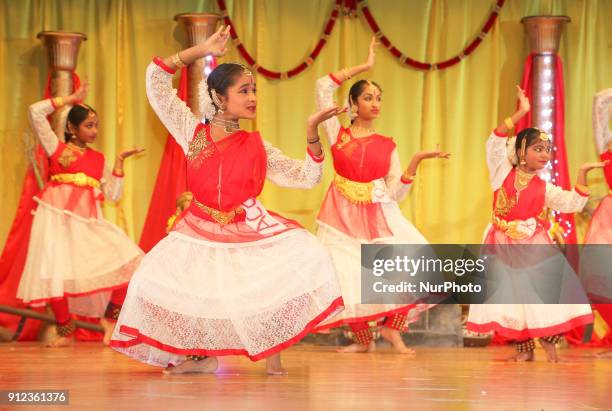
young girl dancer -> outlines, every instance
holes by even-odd
[[[530,105],[523,91],[518,87],[519,110],[506,119],[493,131],[486,144],[487,160],[494,197],[493,222],[485,236],[484,245],[503,245],[505,253],[520,253],[520,247],[531,244],[549,245],[558,254],[548,233],[548,209],[569,213],[581,211],[588,199],[588,189],[586,185],[586,174],[593,168],[603,167],[605,163],[586,163],[579,169],[577,183],[572,191],[566,191],[540,178],[536,173],[545,167],[550,159],[551,144],[549,136],[537,128],[525,128],[518,133],[515,142],[507,141],[508,132],[513,128],[515,123],[529,111]],[[533,338],[538,338],[550,362],[558,362],[555,345],[564,333],[575,327],[592,322],[593,318],[589,304],[472,304],[470,308],[467,326],[469,330],[482,333],[494,331],[507,338],[516,340],[517,354],[511,358],[517,361],[533,361],[535,345]],[[528,255],[524,254],[514,259],[517,263]],[[526,293],[531,290],[522,290]]]
[[[585,246],[582,256],[581,276],[586,290],[594,302],[609,304],[612,300],[612,275],[610,271],[608,262],[610,257],[608,250],[604,245],[612,245],[612,164],[609,162],[604,168],[604,174],[609,190],[608,195],[601,200],[591,219],[587,233],[584,240]],[[596,94],[593,104],[593,130],[595,142],[602,161],[608,161],[612,160],[612,134],[609,128],[609,121],[612,114],[612,89],[606,89]],[[612,350],[607,350],[597,355],[602,358],[612,358]],[[604,318],[609,322],[610,318]]]
[[[608,161],[612,160],[612,133],[608,127],[609,117],[612,112],[612,89],[607,89],[602,91],[595,96],[593,107],[593,130],[596,145],[602,161]],[[585,244],[612,244],[612,188],[610,191],[607,196],[603,198],[593,215],[586,235],[584,241]],[[606,299],[612,301],[612,289],[609,288],[610,284],[605,284],[598,281],[598,290],[595,289],[591,290],[599,294]],[[604,175],[609,188],[612,187],[612,164],[608,163],[604,168]]]
[[[125,159],[144,150],[132,149],[123,151],[117,156],[112,173],[106,168],[104,155],[87,146],[96,140],[98,132],[98,116],[90,106],[79,103],[86,97],[87,83],[78,90],[70,96],[43,100],[30,106],[29,116],[32,129],[49,158],[50,179],[36,200],[38,206],[35,212],[24,270],[17,292],[17,298],[30,305],[49,302],[56,318],[58,338],[52,341],[48,346],[57,347],[71,345],[75,328],[70,312],[92,317],[103,316],[101,323],[104,329],[104,343],[108,345],[113,328],[124,299],[128,283],[142,256],[142,251],[120,229],[103,218],[100,205],[103,198],[118,202],[122,194],[123,164]],[[46,118],[63,105],[72,105],[67,118],[65,139],[57,138]]]
[[[323,154],[316,133],[317,124],[340,111],[336,106],[309,117],[307,133],[308,153],[303,161],[288,158],[255,132],[240,130],[238,119],[254,119],[256,110],[256,86],[253,74],[241,64],[220,64],[201,82],[200,97],[206,122],[201,122],[177,96],[172,86],[172,76],[176,69],[207,55],[223,56],[230,27],[218,31],[205,42],[164,59],[155,58],[147,69],[146,82],[148,98],[155,112],[182,148],[186,156],[188,189],[194,195],[191,204],[169,234],[147,254],[132,281],[111,345],[120,352],[151,365],[167,367],[165,373],[214,372],[218,366],[216,356],[244,355],[253,360],[266,359],[267,372],[274,375],[287,373],[281,366],[280,352],[298,341],[318,324],[342,308],[342,298],[330,257],[317,240],[297,223],[265,209],[257,199],[266,178],[283,187],[310,188],[321,180]]]
[[[383,243],[423,244],[427,242],[421,233],[402,215],[398,203],[406,197],[421,160],[432,158],[449,158],[449,154],[438,151],[423,151],[415,154],[407,168],[402,172],[396,145],[392,138],[376,133],[373,123],[380,113],[382,98],[382,91],[380,85],[367,80],[359,80],[352,85],[348,98],[352,120],[350,127],[343,127],[335,116],[323,123],[331,149],[336,173],[325,198],[318,216],[318,237],[330,251],[339,277],[346,308],[340,315],[320,326],[320,330],[348,323],[354,333],[356,342],[337,351],[342,352],[372,352],[375,348],[372,331],[366,322],[385,317],[381,334],[399,353],[414,353],[403,342],[399,331],[406,329],[408,312],[416,305],[375,304],[359,304],[361,296],[361,263],[360,252],[361,244]],[[374,64],[376,43],[374,37],[370,43],[368,59],[364,64],[330,74],[318,80],[316,87],[317,104],[320,109],[333,107],[333,94],[341,83],[360,73],[370,70]],[[418,309],[425,309],[429,305],[419,304]]]

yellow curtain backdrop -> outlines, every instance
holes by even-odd
[[[423,73],[401,66],[384,48],[378,49],[376,67],[365,76],[383,85],[383,111],[375,126],[380,133],[395,137],[404,166],[415,151],[434,148],[437,144],[452,153],[452,160],[423,162],[410,197],[401,205],[406,216],[433,242],[478,243],[490,217],[491,197],[484,157],[484,141],[494,126],[515,108],[515,84],[519,83],[528,49],[520,19],[529,14],[567,14],[572,20],[564,33],[560,51],[565,67],[566,103],[566,139],[573,179],[580,164],[597,158],[591,131],[591,98],[600,89],[612,86],[612,1],[530,0],[508,0],[489,36],[471,57],[448,70]],[[130,236],[139,239],[167,134],[145,99],[144,70],[154,55],[166,56],[181,48],[181,33],[172,17],[178,13],[219,11],[214,0],[0,0],[0,144],[2,212],[0,222],[0,241],[4,242],[17,206],[26,164],[22,136],[27,127],[27,106],[41,98],[47,72],[45,57],[36,34],[43,30],[81,31],[88,36],[79,53],[77,73],[91,83],[88,101],[99,113],[101,131],[95,146],[111,160],[122,147],[145,146],[147,155],[126,161],[125,195],[119,206],[105,205],[106,217],[126,228]],[[256,122],[244,126],[259,129],[264,137],[294,158],[304,157],[306,117],[315,110],[313,87],[317,78],[333,70],[363,62],[372,32],[362,19],[340,18],[326,48],[310,69],[295,78],[278,82],[258,76],[258,112]],[[432,0],[428,1],[370,0],[369,7],[387,35],[402,52],[418,60],[437,61],[456,55],[481,28],[492,8],[493,0]],[[236,0],[227,2],[228,10],[245,45],[262,66],[283,72],[294,66],[313,47],[332,8],[334,0]],[[315,215],[334,172],[328,157],[323,184],[310,191],[282,189],[268,183],[261,198],[266,206],[315,229]],[[595,197],[607,191],[602,173],[596,172],[590,177]],[[229,54],[220,61],[243,61],[231,44]],[[337,102],[345,102],[347,87],[341,87]]]

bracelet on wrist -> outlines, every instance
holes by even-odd
[[[411,183],[414,179],[416,177],[416,173],[414,174],[408,174],[407,170],[402,174],[401,178],[404,182],[408,182]]]
[[[62,107],[65,103],[64,98],[59,96],[51,99],[51,101],[52,105],[56,108],[58,108]]]
[[[178,69],[180,69],[186,66],[185,62],[180,58],[179,52],[177,52],[170,57],[170,59],[173,65]]]
[[[341,70],[345,78],[344,81],[349,80],[351,77],[347,69],[348,68],[344,68]]]

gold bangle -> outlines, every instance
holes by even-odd
[[[176,53],[170,57],[172,64],[178,69],[185,67],[186,65],[180,57],[179,52]]]
[[[347,69],[345,68],[344,68],[341,70],[345,78],[344,81],[349,80],[351,77]]]
[[[63,98],[58,96],[59,97],[56,97],[52,98],[52,103],[55,108],[59,108],[63,106],[64,105],[64,101]]]
[[[515,126],[515,125],[511,118],[509,117],[508,117],[504,119],[504,123],[509,130],[512,130]]]
[[[402,179],[404,180],[408,180],[412,182],[416,176],[416,174],[409,175],[408,176],[407,171],[402,174]]]
[[[122,177],[124,176],[124,172],[123,170],[118,168],[114,168],[113,171],[113,173],[115,176]]]

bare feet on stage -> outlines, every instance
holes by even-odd
[[[403,354],[411,354],[413,355],[417,353],[405,345],[399,331],[388,327],[383,327],[381,331],[382,337],[389,342],[398,353]]]
[[[100,318],[100,323],[104,330],[104,333],[103,342],[105,346],[109,346],[116,322],[108,319],[106,318]]]
[[[544,348],[547,358],[549,362],[555,363],[559,362],[559,360],[556,349],[556,345],[553,343],[548,342],[540,338],[539,341],[540,345]]]
[[[272,375],[287,375],[288,371],[282,367],[280,353],[278,353],[266,358],[266,370],[267,374]]]
[[[218,361],[216,357],[208,357],[204,359],[199,361],[197,361],[188,359],[182,363],[177,366],[169,366],[161,372],[166,375],[189,374],[197,373],[206,374],[214,373],[218,367]]]
[[[46,343],[44,347],[51,348],[68,347],[74,345],[74,337],[72,336],[69,336],[65,337],[58,337],[53,340]]]
[[[534,354],[533,350],[528,352],[519,352],[507,359],[507,361],[516,362],[529,362],[534,361]]]
[[[612,350],[609,350],[605,351],[595,354],[595,358],[596,357],[600,359],[612,359]]]
[[[336,351],[339,353],[363,353],[365,352],[370,353],[375,351],[376,350],[376,346],[374,341],[371,341],[369,344],[365,345],[355,343],[345,347],[338,348]]]

